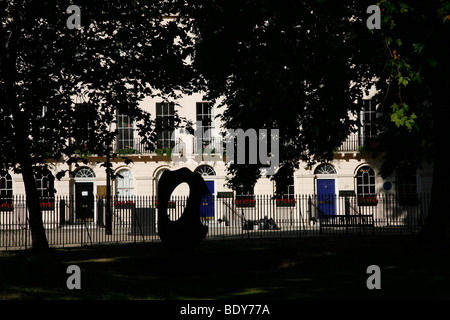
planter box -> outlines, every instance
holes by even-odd
[[[114,202],[114,208],[117,209],[130,209],[135,208],[135,204],[134,202],[129,200],[130,201],[118,201]]]
[[[295,207],[296,203],[296,201],[293,197],[292,199],[276,199],[276,207]]]
[[[14,211],[14,205],[11,203],[4,203],[0,204],[0,211],[4,212],[7,211]]]
[[[40,205],[41,210],[54,210],[55,208],[55,203],[53,202],[41,202]]]
[[[358,198],[358,206],[377,206],[378,202],[378,199],[374,196],[370,196],[366,197],[362,197]]]
[[[255,207],[256,203],[256,201],[254,199],[250,198],[246,199],[236,199],[235,201],[236,207]]]

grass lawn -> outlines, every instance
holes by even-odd
[[[172,254],[161,243],[103,246],[63,249],[54,249],[44,255],[36,255],[29,251],[9,252],[0,252],[0,299],[167,299],[249,299],[256,300],[294,299],[450,299],[450,256],[448,246],[426,245],[413,236],[328,236],[286,239],[206,240],[190,254]],[[78,265],[81,270],[81,290],[68,290],[65,282],[69,276],[66,272],[69,265]],[[381,270],[381,290],[369,290],[366,285],[367,278],[371,275],[366,272],[369,265],[378,265]]]

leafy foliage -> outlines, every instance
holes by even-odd
[[[449,24],[445,18],[449,12],[449,2],[440,0],[417,3],[407,3],[400,1],[382,0],[379,5],[382,9],[383,20],[382,29],[372,35],[372,39],[380,48],[384,47],[384,54],[378,53],[384,64],[378,74],[380,80],[377,85],[381,92],[379,99],[380,109],[382,115],[378,120],[379,135],[376,154],[383,154],[385,160],[380,172],[384,176],[388,176],[396,172],[405,165],[420,168],[424,162],[430,162],[434,160],[441,126],[439,118],[443,108],[448,102],[445,92],[449,85],[447,74],[449,67],[448,58],[450,54],[449,31]]]
[[[149,2],[123,1],[112,4],[81,0],[77,3],[81,9],[81,28],[72,30],[65,27],[68,16],[65,12],[68,1],[51,1],[43,3],[36,1],[10,1],[2,3],[2,40],[7,47],[2,59],[0,90],[12,100],[2,101],[0,110],[2,122],[0,153],[4,159],[1,163],[3,167],[14,166],[20,170],[19,162],[16,156],[16,148],[25,146],[13,142],[13,135],[18,128],[14,126],[13,108],[20,108],[23,117],[20,130],[27,132],[28,154],[34,164],[45,164],[50,159],[64,159],[70,162],[78,162],[77,152],[103,155],[107,153],[117,133],[112,129],[118,112],[126,113],[134,119],[150,147],[155,135],[153,131],[154,123],[150,115],[138,107],[143,97],[158,95],[174,98],[177,90],[187,87],[185,79],[191,77],[183,61],[187,54],[182,44],[185,34],[175,27],[172,21],[163,23],[162,15],[169,8]]]
[[[139,108],[140,101],[147,96],[175,97],[177,91],[188,87],[186,79],[191,79],[190,67],[184,62],[189,53],[188,46],[183,46],[187,34],[175,25],[177,21],[164,21],[162,16],[171,16],[167,2],[129,1],[102,2],[81,0],[76,2],[81,10],[81,28],[72,30],[66,27],[68,1],[57,0],[43,1],[0,1],[0,97],[0,171],[13,168],[15,172],[22,173],[26,191],[34,246],[46,247],[45,238],[34,175],[55,161],[78,165],[78,161],[86,163],[88,154],[109,155],[111,145],[117,134],[113,128],[116,121],[117,112],[125,113],[135,120],[145,143],[151,148],[156,138],[152,116]],[[63,170],[56,175],[60,178],[69,171]],[[111,168],[110,164],[104,163],[107,169]],[[178,117],[176,123],[183,120]]]
[[[280,129],[280,158],[284,164],[298,165],[299,160],[311,161],[331,159],[335,147],[340,145],[357,125],[355,117],[361,106],[354,102],[362,98],[362,88],[368,89],[373,82],[369,53],[372,46],[367,42],[366,13],[368,2],[354,1],[326,2],[320,1],[289,1],[285,2],[261,0],[237,1],[216,0],[187,2],[181,11],[181,15],[190,17],[189,24],[196,40],[195,47],[194,67],[201,75],[207,89],[207,98],[211,100],[221,100],[220,106],[225,108],[221,117],[227,129],[276,128]],[[231,186],[243,183],[251,185],[259,178],[261,165],[234,165],[227,167],[232,176]]]

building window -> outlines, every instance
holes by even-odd
[[[328,164],[324,163],[326,164],[321,164],[315,169],[314,174],[337,174],[336,170],[335,169],[331,164]]]
[[[363,100],[363,107],[361,123],[362,128],[361,135],[361,142],[360,140],[361,145],[368,147],[373,147],[375,142],[376,132],[375,125],[376,113],[376,109],[371,100]]]
[[[134,179],[133,175],[131,171],[127,169],[122,169],[124,170],[120,170],[117,174],[116,183],[116,193],[119,198],[128,198],[134,196]]]
[[[236,207],[255,207],[256,201],[255,202],[254,190],[254,186],[248,186],[240,185],[236,187],[236,197],[235,204],[236,202]]]
[[[289,183],[280,187],[277,183],[276,190],[276,194],[275,199],[277,208],[278,207],[286,207],[295,206],[296,202],[295,196],[294,193],[294,184],[293,177],[291,177],[291,182],[287,182]]]
[[[366,197],[367,196],[374,196],[376,193],[375,171],[370,167],[368,166],[364,166],[360,168],[359,168],[357,172],[356,180],[357,188],[357,195],[360,196]]]
[[[289,199],[294,198],[294,179],[293,175],[291,175],[282,180],[283,182],[279,180],[277,180],[276,185],[276,193],[278,198],[283,199]]]
[[[13,210],[13,198],[12,179],[11,175],[8,173],[3,173],[5,174],[0,174],[0,211],[9,211]]]
[[[175,138],[172,134],[174,131],[174,103],[156,103],[156,121],[157,143],[157,148],[160,149],[173,148],[175,145]]]
[[[375,171],[369,166],[363,166],[358,169],[356,176],[356,182],[358,202],[359,205],[375,205],[379,202],[376,197],[376,180]]]
[[[417,175],[415,169],[403,169],[398,172],[396,179],[396,183],[399,205],[404,206],[413,206],[418,204],[417,185]]]
[[[200,166],[195,169],[195,173],[197,173],[201,175],[202,176],[215,176],[216,174],[213,168],[207,165],[203,165],[201,166]]]
[[[91,168],[87,168],[85,167],[78,170],[75,175],[75,178],[95,178],[95,174],[93,170]]]
[[[97,110],[91,105],[87,103],[79,103],[75,105],[75,110],[73,122],[72,133],[75,140],[75,143],[78,149],[83,152],[88,151],[90,146],[89,146],[96,137],[95,126],[95,119]]]
[[[55,194],[54,185],[54,176],[48,171],[44,173],[39,173],[37,174],[35,179],[41,204],[42,207],[42,203],[49,204],[49,205],[54,204],[54,192]]]
[[[117,128],[118,132],[117,143],[117,150],[125,150],[130,151],[130,149],[134,149],[134,123],[130,116],[124,114],[118,113],[117,118]]]
[[[276,202],[277,206],[295,205],[294,175],[294,171],[292,167],[282,167],[275,178],[275,194]]]
[[[212,135],[213,128],[214,128],[212,116],[212,104],[208,102],[196,102],[196,110],[197,114],[196,119],[200,124],[200,127],[196,129],[201,132],[201,136],[200,141],[196,142],[202,146],[202,150],[211,144],[213,138]]]

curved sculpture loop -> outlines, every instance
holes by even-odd
[[[200,220],[200,209],[203,197],[210,194],[205,182],[201,176],[191,171],[187,167],[172,171],[168,170],[164,171],[158,183],[158,233],[162,242],[174,251],[184,251],[192,249],[202,242],[208,233],[208,227],[202,224]],[[168,206],[168,202],[172,193],[178,185],[185,182],[189,185],[189,196],[184,211],[178,220],[174,221],[170,220],[167,210]]]

